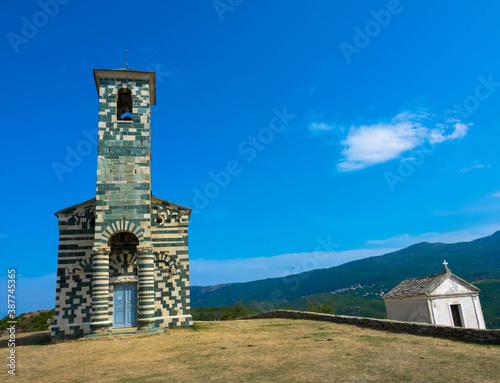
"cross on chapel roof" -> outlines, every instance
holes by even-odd
[[[443,263],[443,264],[445,267],[445,271],[446,273],[450,273],[450,269],[448,267],[448,263],[445,259]]]

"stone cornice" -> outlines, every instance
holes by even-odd
[[[109,254],[111,250],[109,247],[94,247],[92,250],[94,254]]]
[[[130,275],[128,276],[123,276],[113,277],[109,278],[109,283],[111,284],[130,283],[138,282],[139,279],[138,276],[134,275]]]
[[[153,252],[153,247],[151,246],[147,246],[147,245],[145,246],[138,246],[137,249],[138,252],[141,253]]]

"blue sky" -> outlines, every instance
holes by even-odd
[[[0,220],[1,283],[6,286],[7,268],[17,268],[20,310],[54,307],[58,236],[55,211],[95,197],[96,147],[91,137],[97,126],[98,101],[91,69],[124,67],[127,48],[129,69],[157,72],[157,104],[152,111],[152,194],[193,209],[190,231],[191,284],[202,285],[267,278],[340,263],[397,249],[422,241],[454,242],[489,235],[500,228],[499,142],[500,70],[500,33],[498,22],[500,3],[494,1],[439,3],[428,1],[252,1],[242,0],[113,2],[44,0],[4,3],[0,26],[4,93],[2,97],[4,138],[2,142],[3,180]],[[54,170],[59,164],[67,167],[65,172]]]

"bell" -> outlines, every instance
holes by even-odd
[[[119,111],[118,115],[119,115],[121,120],[132,120],[133,114],[132,114],[129,106],[127,105],[122,105],[119,109]]]

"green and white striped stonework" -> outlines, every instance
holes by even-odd
[[[152,329],[158,327],[192,327],[192,318],[190,314],[188,240],[188,226],[191,209],[154,197],[151,193],[151,180],[150,121],[151,105],[155,104],[155,73],[121,70],[93,70],[99,97],[99,129],[96,198],[57,212],[60,233],[59,240],[55,323],[52,327],[51,334],[53,338],[66,338],[91,333],[106,333],[113,328],[113,287],[120,283],[137,283],[137,329]],[[133,103],[133,118],[130,122],[117,120],[117,94],[124,87],[131,91]],[[135,242],[111,245],[113,236],[118,233],[126,233],[131,235]]]
[[[160,218],[160,224],[154,219],[152,229],[152,243],[155,250],[155,289],[154,312],[157,325],[171,325],[184,327],[192,325],[192,319],[186,307],[190,308],[189,285],[188,233],[188,226],[191,210],[169,202],[153,197],[152,202],[152,216]]]

